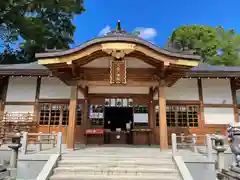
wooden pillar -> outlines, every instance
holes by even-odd
[[[232,100],[234,102],[232,102],[234,106],[234,118],[235,122],[239,122],[238,115],[238,105],[237,100],[236,89],[237,91],[236,85],[236,81],[233,79],[231,79],[230,82],[231,86]]]
[[[89,109],[88,94],[88,88],[87,85],[84,89],[84,104],[83,108],[84,112],[83,123],[83,132],[84,140],[84,144],[86,144],[86,135],[85,137],[86,128],[90,127],[89,126],[89,117],[88,119],[89,115]]]
[[[34,112],[35,120],[39,125],[39,118],[40,114],[39,110],[40,112],[39,101],[40,90],[41,82],[41,77],[38,77],[37,79],[36,90],[35,95],[35,99]]]
[[[165,91],[164,93],[165,87],[165,82],[164,80],[160,80],[160,83],[158,89],[159,98],[158,96],[159,104],[159,134],[160,146],[160,150],[163,150],[168,149],[168,138],[167,127],[166,110],[166,104]]]
[[[201,129],[204,129],[205,123],[204,109],[203,104],[203,92],[202,81],[201,79],[197,79],[198,89],[198,93],[200,102],[199,113],[200,113],[199,116],[199,125]]]
[[[69,118],[67,134],[67,149],[74,150],[75,148],[75,139],[76,123],[76,110],[78,95],[78,87],[76,86],[72,86],[71,89],[71,94],[69,106]]]
[[[154,92],[152,86],[149,90],[149,96],[148,111],[148,125],[149,129],[151,129],[150,135],[149,138],[150,142],[148,143],[153,144],[155,135],[154,120],[153,121],[154,117],[153,118],[154,114],[153,100]]]

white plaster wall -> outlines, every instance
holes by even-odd
[[[147,87],[131,87],[115,86],[93,86],[95,87],[91,86],[93,87],[89,87],[89,93],[94,93],[107,94],[105,93],[114,94],[148,94],[149,92],[149,88]]]
[[[232,104],[232,96],[231,91],[230,80],[226,79],[202,79],[203,95],[203,103],[206,104]]]
[[[170,87],[166,87],[165,90],[166,99],[169,100],[199,100],[198,89],[197,79],[179,79],[174,85]],[[155,93],[154,98],[154,100],[157,100],[158,98],[158,93]]]
[[[36,89],[37,81],[37,77],[10,77],[9,82],[7,93],[6,101],[9,102],[34,102],[35,100]]]
[[[65,85],[62,81],[55,77],[43,77],[41,80],[40,93],[39,98],[42,99],[69,99],[71,91],[70,86]]]
[[[109,56],[110,57],[104,57],[96,59],[83,66],[83,67],[90,68],[109,68],[110,66],[110,60],[113,60],[113,58]],[[126,67],[129,68],[155,68],[152,65],[148,64],[141,60],[140,59],[127,57],[126,59],[125,57],[126,63]]]
[[[6,105],[4,111],[4,112],[13,113],[33,113],[34,111],[34,106],[32,105]]]
[[[218,108],[206,107],[208,108],[204,108],[205,124],[225,124],[234,123],[234,109],[232,108]]]

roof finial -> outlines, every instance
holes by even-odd
[[[117,30],[121,30],[122,28],[121,27],[121,23],[119,19],[117,25]]]

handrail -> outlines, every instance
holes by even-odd
[[[174,156],[173,159],[180,173],[183,180],[194,180],[191,174],[185,164],[181,156]]]
[[[59,161],[61,156],[59,155],[61,154],[55,154],[51,156],[50,156],[49,160],[46,163],[41,171],[38,175],[36,179],[37,180],[48,180],[51,175],[52,175],[53,171],[53,170],[56,166],[58,161]]]

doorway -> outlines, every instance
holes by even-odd
[[[109,129],[112,131],[116,131],[117,128],[121,128],[122,131],[126,131],[126,123],[132,122],[130,123],[133,124],[133,108],[131,107],[105,107],[104,120],[104,127],[105,129]]]
[[[133,107],[105,107],[104,116],[104,129],[105,129],[109,130],[106,132],[105,141],[106,144],[131,144],[132,140],[131,139],[131,132],[127,131],[126,126],[126,124],[130,122],[130,129],[132,129],[133,125]],[[119,130],[121,131],[117,131],[117,129]]]

